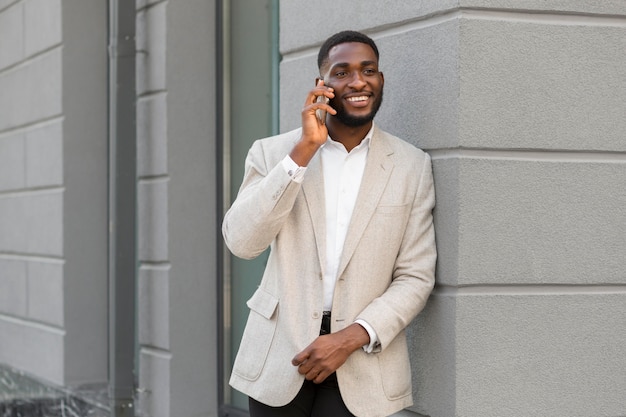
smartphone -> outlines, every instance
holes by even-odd
[[[319,121],[323,124],[325,123],[326,116],[327,112],[326,111],[321,109],[317,109],[316,111],[316,115]],[[329,98],[323,95],[317,97],[317,102],[322,102],[326,104],[329,102]],[[319,81],[318,79],[317,85],[321,85],[319,84],[324,81],[320,79]]]

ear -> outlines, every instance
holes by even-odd
[[[379,72],[382,82],[383,86],[384,84],[384,76],[383,72]]]

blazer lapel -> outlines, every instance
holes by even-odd
[[[378,205],[380,199],[387,184],[393,169],[393,163],[390,156],[393,152],[386,142],[385,138],[376,127],[369,148],[369,150],[361,184],[355,205],[350,224],[344,244],[337,277],[341,277],[361,238],[368,224]]]
[[[302,187],[303,192],[305,199],[311,218],[317,250],[322,272],[325,270],[326,246],[326,225],[325,212],[324,181],[321,160],[318,152],[308,165]]]

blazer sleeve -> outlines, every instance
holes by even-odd
[[[246,259],[251,259],[261,254],[273,241],[290,213],[301,185],[291,179],[279,162],[284,155],[279,155],[279,152],[267,152],[267,140],[257,140],[250,149],[246,158],[244,177],[237,196],[230,209],[226,212],[222,225],[222,233],[227,246],[235,256]]]
[[[437,254],[432,212],[435,204],[435,195],[430,156],[424,153],[424,161],[420,180],[413,199],[410,215],[397,258],[394,265],[391,284],[383,294],[375,299],[359,314],[357,318],[364,320],[373,327],[378,337],[380,345],[375,351],[379,351],[385,348],[417,315],[423,309],[435,283],[435,271]]]

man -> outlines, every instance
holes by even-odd
[[[281,135],[256,141],[248,153],[244,178],[238,196],[224,218],[223,234],[228,247],[237,257],[255,258],[269,246],[271,250],[260,286],[247,304],[251,310],[229,384],[249,396],[251,417],[280,416],[386,416],[412,404],[411,375],[404,329],[423,308],[433,287],[436,252],[432,215],[434,191],[430,158],[426,153],[374,126],[373,119],[382,102],[384,78],[378,67],[379,55],[375,42],[362,33],[347,31],[332,36],[322,46],[317,59],[321,78],[309,93],[301,114],[303,127]],[[320,120],[316,111],[327,112]]]

